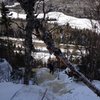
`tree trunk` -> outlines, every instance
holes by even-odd
[[[32,56],[31,58],[32,46],[32,35],[33,25],[31,25],[31,21],[29,17],[29,20],[27,20],[26,30],[25,39],[25,73],[24,82],[25,84],[29,84],[29,81],[31,69],[32,65],[31,67],[31,62],[32,58],[31,60]]]
[[[33,15],[34,9],[34,5],[36,1],[37,0],[17,0],[21,5],[21,6],[24,10],[26,12],[27,16],[26,20],[27,22],[25,30],[26,34],[25,35],[25,69],[24,80],[24,84],[28,84],[27,85],[29,84],[30,75],[32,68],[32,60],[35,60],[31,58],[33,57],[31,55],[32,51],[34,48],[32,44],[32,34],[34,27],[34,13]]]

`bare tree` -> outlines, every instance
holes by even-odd
[[[25,71],[24,82],[25,84],[29,84],[30,74],[32,67],[32,61],[34,64],[34,59],[32,59],[32,54],[31,56],[32,52],[32,51],[34,48],[32,44],[32,33],[35,26],[34,22],[35,22],[36,19],[34,15],[34,7],[37,0],[18,0],[18,1],[21,5],[21,6],[24,10],[27,15],[26,21],[27,21],[26,27],[25,30],[26,34],[25,32],[25,64],[26,66]]]

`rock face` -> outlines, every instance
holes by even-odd
[[[87,17],[86,12],[90,7],[92,5],[95,3],[95,0],[45,0],[46,6],[46,8],[50,10],[51,11],[59,11],[64,13],[68,15],[79,17],[86,17],[86,15]],[[2,0],[4,1],[7,3],[5,4],[11,4],[15,2],[16,0]],[[41,7],[43,6],[39,5],[41,6],[37,9],[40,9],[41,12]],[[3,1],[1,0],[0,1]]]

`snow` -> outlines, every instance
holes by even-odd
[[[92,23],[92,24],[91,23],[91,21],[89,19],[83,18],[78,18],[66,15],[61,12],[49,12],[46,16],[46,18],[52,19],[56,19],[56,21],[49,21],[49,23],[58,23],[60,25],[66,25],[68,22],[69,24],[72,28],[85,29],[83,28],[92,30],[93,28],[93,26],[91,25],[94,24],[92,25],[96,25],[97,27],[96,31],[99,31],[100,30],[100,26],[98,22],[99,21],[92,20]],[[11,11],[13,12],[9,12],[12,13],[12,18],[16,18],[15,19],[17,18],[26,19],[26,14],[19,14],[21,13],[17,14],[18,13]],[[43,14],[41,14],[43,13],[39,14],[37,18],[43,18]]]
[[[41,100],[44,93],[46,89],[40,86],[34,85],[27,86],[25,85],[20,84],[6,83],[0,83],[0,90],[3,90],[1,91],[0,92],[0,100]],[[47,94],[48,95],[50,96],[46,97],[51,100],[54,100],[52,99],[53,97],[53,93],[52,93],[48,91]],[[43,99],[46,100],[48,99]]]
[[[10,73],[12,72],[12,68],[10,64],[5,60],[7,59],[0,59],[1,60],[3,61],[0,61],[0,82],[7,81],[8,81],[10,77]]]
[[[16,41],[20,41],[21,42],[25,40],[21,38],[16,38],[12,37],[14,38],[10,37],[9,38],[9,40]],[[8,38],[9,37],[4,36],[2,37],[0,37],[0,39],[2,39],[7,40]]]
[[[21,4],[17,2],[15,2],[14,5],[6,5],[7,8],[13,8]]]
[[[13,15],[9,17],[16,19],[18,18],[22,19],[26,19],[26,14],[20,14],[19,12],[19,14],[13,11],[12,11],[9,13]]]
[[[41,40],[33,39],[33,42],[40,43],[45,43]]]
[[[66,15],[61,12],[50,12],[45,16],[50,19],[55,19],[58,21],[48,21],[51,23],[58,23],[60,25],[66,25],[68,22],[69,24],[72,28],[84,29],[88,29],[93,30],[93,27],[92,24],[95,25],[97,26],[97,27],[96,31],[100,32],[100,26],[98,22],[99,21],[92,20],[91,19],[91,21],[88,19],[84,18],[78,18]],[[39,14],[38,17],[39,18],[43,18],[43,14]],[[92,21],[92,23],[91,25],[91,22]]]
[[[72,28],[85,29],[94,30],[92,31],[100,32],[100,26],[98,22],[98,21],[86,19],[87,18],[78,18],[66,15],[64,13],[60,12],[50,12],[46,14],[46,18],[52,19],[56,19],[56,21],[47,21],[50,23],[58,23],[60,25],[66,25],[68,22],[69,24]],[[16,19],[17,18],[24,19],[25,21],[26,17],[26,14],[17,13],[13,11],[9,13],[13,14],[11,15],[13,16],[9,16]],[[39,18],[43,18],[43,13],[41,13],[36,17]],[[96,27],[96,28],[93,27],[97,26]],[[1,14],[0,16],[1,18]]]
[[[14,94],[15,93],[20,89],[21,89],[23,85],[19,84],[15,84],[11,83],[7,82],[9,83],[3,82],[5,83],[0,83],[0,100],[10,100],[10,99]]]
[[[6,82],[0,83],[0,100],[42,100],[42,98],[46,90],[47,90],[46,94],[43,100],[100,100],[100,97],[99,97],[95,94],[87,87],[82,83],[80,82],[77,83],[75,82],[64,73],[64,71],[62,71],[58,73],[59,75],[59,80],[58,80],[55,72],[54,75],[52,75],[49,73],[49,69],[45,68],[41,68],[37,70],[37,78],[41,78],[39,79],[44,81],[42,81],[37,85],[28,85],[27,87],[27,85],[11,83],[12,82]],[[99,89],[100,87],[100,81],[95,81],[93,82]],[[47,77],[42,74],[48,75]],[[51,77],[53,78],[50,78]]]
[[[40,52],[36,52],[38,53],[34,53],[33,55],[35,59],[39,59],[43,61],[43,62],[47,62],[49,57],[54,58],[56,56],[52,55],[48,54],[50,53]]]

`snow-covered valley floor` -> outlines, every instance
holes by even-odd
[[[53,75],[50,74],[48,69],[46,68],[40,68],[42,69],[38,69],[37,74],[37,79],[38,85],[31,85],[27,86],[22,84],[17,84],[9,82],[6,82],[0,83],[0,100],[100,100],[100,97],[96,96],[96,94],[95,94],[87,87],[82,83],[80,82],[77,83],[75,82],[70,78],[69,79],[67,75],[65,75],[64,71],[61,72],[57,74],[56,73]],[[95,84],[99,89],[100,87],[100,81],[94,81],[93,84]],[[43,96],[46,91],[45,97],[43,99]],[[57,77],[59,76],[59,81]]]

